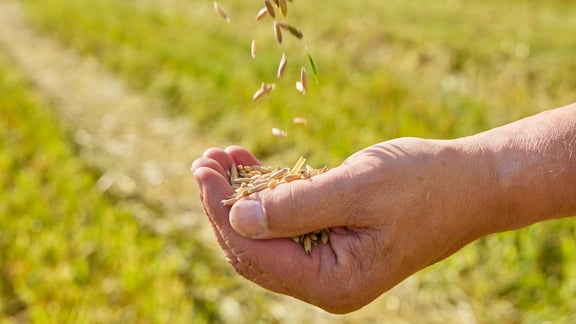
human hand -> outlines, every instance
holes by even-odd
[[[225,149],[209,149],[192,166],[205,210],[211,221],[219,242],[229,262],[240,275],[270,290],[295,297],[334,313],[344,313],[359,309],[413,273],[450,255],[471,241],[489,232],[486,215],[496,213],[499,205],[490,203],[496,193],[490,179],[491,166],[488,159],[483,159],[482,153],[461,149],[455,141],[441,141],[401,138],[372,146],[353,155],[341,165],[311,179],[291,182],[244,198],[231,207],[222,205],[221,201],[233,193],[226,173],[233,163],[247,165],[260,164],[252,154],[238,146]],[[329,243],[314,247],[309,255],[290,238],[323,228],[331,228]]]

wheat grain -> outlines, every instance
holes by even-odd
[[[287,137],[287,132],[284,131],[278,128],[272,128],[272,134],[277,137],[283,138]]]
[[[230,20],[227,14],[221,6],[216,2],[214,2],[213,6],[217,13],[229,23],[230,21]]]
[[[307,120],[304,118],[300,117],[296,117],[293,119],[293,123],[297,125],[301,125],[306,126],[307,124]]]
[[[276,16],[274,8],[270,2],[269,0],[264,0],[264,3],[269,15],[273,18],[276,18]]]
[[[258,165],[249,166],[232,164],[228,172],[230,179],[230,183],[235,193],[228,198],[221,201],[224,206],[231,206],[240,200],[251,195],[266,189],[273,190],[278,186],[288,182],[310,178],[326,172],[328,168],[315,169],[307,165],[304,167],[306,160],[301,156],[292,168],[277,168],[275,169]],[[311,253],[312,247],[321,243],[326,244],[329,240],[329,229],[323,229],[292,237],[295,242],[303,245],[304,249],[307,254]]]
[[[299,30],[293,26],[285,23],[280,23],[279,21],[278,25],[283,29],[286,30],[291,34],[297,38],[300,39],[304,38],[303,37],[303,33]]]
[[[282,44],[283,39],[282,32],[280,25],[278,22],[274,21],[273,27],[274,31],[274,34],[276,39],[279,44]]]
[[[307,90],[307,80],[306,69],[303,67],[302,67],[300,75],[300,81],[297,82],[296,85],[297,90],[301,92],[302,94],[306,94]]]
[[[288,16],[287,15],[287,4],[286,0],[279,0],[277,5],[279,6],[284,17]]]
[[[268,14],[268,11],[266,7],[265,7],[261,9],[260,9],[256,16],[256,19],[257,21],[260,20]]]
[[[268,94],[273,90],[274,90],[275,86],[274,84],[268,84],[262,83],[260,88],[255,92],[253,96],[253,100],[256,100]]]
[[[285,72],[287,64],[287,59],[285,54],[283,53],[278,67],[277,76],[278,78],[282,78]]]
[[[252,58],[256,58],[257,52],[257,44],[255,39],[253,39],[251,43],[251,54]]]

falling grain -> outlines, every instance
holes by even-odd
[[[307,124],[307,120],[304,118],[300,117],[296,117],[293,119],[293,123],[297,125],[301,125],[306,126]]]
[[[278,128],[272,128],[272,134],[277,137],[282,138],[286,138],[288,133]]]
[[[275,11],[273,6],[270,2],[269,0],[264,0],[264,3],[268,13],[272,18],[276,18],[276,16]]]
[[[307,77],[306,70],[303,66],[301,70],[300,77],[301,91],[304,95],[307,91]]]
[[[229,24],[230,20],[228,16],[222,7],[216,2],[214,2],[214,8],[219,15],[223,18],[224,18]]]
[[[257,44],[255,39],[253,39],[251,45],[251,54],[252,58],[256,58],[257,52]]]
[[[266,7],[265,7],[261,9],[260,10],[257,15],[256,18],[257,21],[260,20],[265,17],[268,13],[268,11]]]
[[[282,44],[283,39],[282,32],[280,25],[278,22],[274,21],[273,27],[274,31],[274,34],[276,39],[279,44]]]
[[[253,96],[253,100],[256,100],[268,94],[274,89],[275,85],[273,84],[268,84],[262,83],[261,87],[257,90]]]
[[[287,15],[287,4],[286,0],[280,0],[277,2],[279,2],[278,6],[279,6],[284,17],[288,16]]]
[[[278,78],[282,78],[285,72],[287,64],[287,59],[285,54],[283,53],[278,67],[277,76]]]
[[[302,39],[303,37],[303,33],[295,27],[291,25],[284,23],[278,23],[281,28],[288,31],[288,32],[294,36],[299,39]]]

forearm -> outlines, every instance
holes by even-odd
[[[495,215],[494,226],[491,231],[496,232],[519,228],[544,220],[576,215],[576,104],[544,112],[492,130],[464,139],[464,141],[474,141],[477,146],[491,156],[495,174],[499,201],[494,202],[501,206],[502,215]]]

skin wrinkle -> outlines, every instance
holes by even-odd
[[[205,211],[212,225],[213,229],[220,244],[223,248],[225,256],[228,261],[232,260],[231,265],[236,272],[242,276],[262,286],[270,289],[273,288],[278,292],[283,293],[289,292],[289,289],[282,284],[267,275],[260,269],[253,267],[249,261],[247,263],[240,258],[234,250],[234,244],[226,237],[228,237],[212,218],[207,209],[210,207],[209,203],[205,203],[204,206]],[[203,186],[199,186],[202,197],[208,196]],[[235,259],[238,262],[234,262]]]

